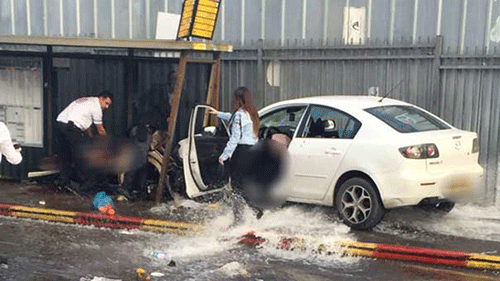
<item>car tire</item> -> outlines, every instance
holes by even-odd
[[[385,213],[385,209],[382,204],[379,194],[373,184],[362,178],[351,178],[343,183],[340,187],[335,199],[335,206],[342,221],[347,225],[353,229],[360,230],[367,230],[372,228],[381,221]]]

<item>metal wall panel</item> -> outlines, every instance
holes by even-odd
[[[365,8],[365,38],[393,41],[400,38],[444,36],[445,51],[449,47],[452,52],[472,52],[477,48],[500,46],[500,38],[500,2],[493,0],[417,0],[407,1],[385,0],[222,0],[224,8],[220,10],[215,39],[237,42],[242,40],[246,42],[258,39],[288,41],[307,39],[327,41],[342,40],[344,25],[344,11],[345,7],[358,8]],[[171,13],[181,14],[183,1],[161,0],[56,0],[49,1],[38,0],[18,0],[14,1],[0,1],[0,35],[44,35],[47,28],[47,36],[97,36],[103,38],[132,39],[154,39],[156,32],[156,23],[157,13],[166,9]],[[43,22],[45,10],[47,22]],[[302,23],[306,23],[305,33]]]
[[[53,114],[55,120],[58,114],[68,105],[78,97],[93,96],[104,90],[108,90],[113,94],[114,98],[112,106],[108,110],[104,112],[103,124],[108,132],[113,135],[124,135],[127,129],[127,120],[126,116],[127,105],[124,76],[125,70],[125,65],[123,61],[115,60],[70,59],[69,68],[55,68],[57,89],[56,96],[56,101]]]

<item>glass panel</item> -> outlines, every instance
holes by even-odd
[[[438,118],[436,118],[422,110],[415,107],[407,106],[382,106],[373,108],[366,109],[366,111],[375,116],[399,132],[403,133],[450,129],[451,128]]]
[[[360,126],[360,123],[356,120],[343,112],[330,108],[317,106],[313,106],[304,131],[303,136],[309,138],[341,138],[348,139],[353,138]]]
[[[294,107],[289,107],[278,110],[265,115],[266,116],[261,117],[260,124],[261,131],[263,128],[276,127],[282,133],[287,134],[291,138],[292,138],[299,123],[299,122],[307,107],[305,106],[292,106]]]

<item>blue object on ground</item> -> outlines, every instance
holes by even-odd
[[[98,192],[95,197],[92,204],[93,208],[91,208],[95,211],[99,210],[100,207],[106,207],[107,204],[111,204],[114,209],[115,207],[114,203],[112,199],[112,198],[107,195],[106,194],[103,190],[102,192]]]

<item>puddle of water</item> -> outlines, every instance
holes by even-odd
[[[414,208],[399,210],[394,210],[386,216],[379,226],[374,230],[395,235],[404,234],[408,236],[418,236],[420,232],[427,232],[460,237],[478,239],[492,241],[500,241],[500,207],[496,206],[461,205],[457,204],[451,212],[447,214],[433,214]],[[410,233],[407,231],[401,231],[401,227],[397,226],[407,226],[411,228]]]

